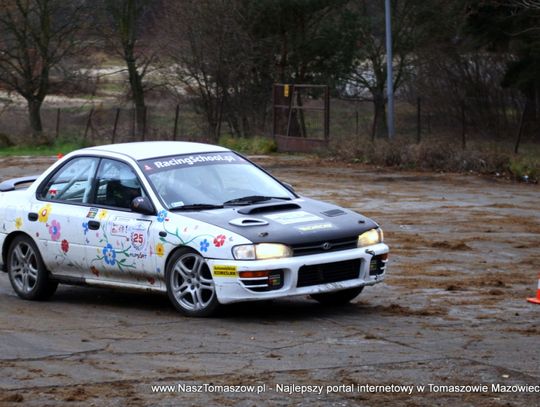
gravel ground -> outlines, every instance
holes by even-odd
[[[254,158],[283,180],[293,184],[300,193],[350,207],[376,219],[383,228],[392,253],[386,282],[366,289],[350,306],[328,309],[304,297],[256,304],[237,304],[226,307],[220,317],[211,319],[188,319],[177,314],[164,296],[88,288],[62,286],[51,301],[40,303],[23,301],[14,295],[6,274],[0,276],[0,405],[49,406],[123,406],[199,404],[214,405],[274,405],[527,406],[540,406],[540,387],[525,389],[511,386],[540,386],[540,306],[525,302],[526,296],[534,296],[540,264],[540,190],[537,185],[517,184],[477,176],[399,172],[333,164],[298,157],[290,158]],[[0,179],[41,172],[53,158],[0,158]],[[172,386],[156,392],[156,386]]]

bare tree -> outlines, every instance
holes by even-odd
[[[194,104],[196,111],[204,115],[210,137],[217,141],[222,130],[222,122],[228,123],[232,133],[242,135],[249,133],[249,111],[261,109],[260,105],[265,103],[256,98],[262,90],[253,85],[257,82],[259,67],[256,63],[253,51],[254,45],[252,39],[240,23],[241,19],[239,11],[240,1],[190,0],[179,1],[171,0],[165,3],[163,16],[160,20],[163,28],[161,48],[172,73],[171,78],[171,88],[178,89],[178,85]],[[268,90],[263,88],[264,95],[268,100]]]
[[[384,5],[383,1],[361,0],[351,5],[351,10],[357,14],[357,34],[356,57],[349,76],[346,82],[346,96],[361,99],[369,99],[373,102],[374,114],[372,133],[372,137],[386,135],[386,77],[387,73],[385,41]],[[424,8],[433,6],[420,0],[395,0],[391,1],[392,31],[394,55],[393,65],[394,71],[393,90],[398,90],[412,64],[415,48],[424,32],[422,19],[426,17],[422,12]]]
[[[136,133],[139,137],[143,136],[146,125],[146,117],[145,90],[144,80],[151,66],[156,60],[156,53],[151,46],[147,45],[143,39],[144,34],[148,34],[149,19],[151,21],[151,8],[152,2],[148,0],[105,0],[105,11],[108,17],[104,20],[110,23],[102,27],[102,34],[115,51],[125,62],[128,73],[131,95],[136,110]]]
[[[51,72],[57,67],[64,58],[73,53],[79,44],[76,33],[81,27],[84,1],[42,0],[0,0],[0,81],[8,90],[20,94],[26,101],[28,106],[29,120],[34,141],[42,142],[43,128],[41,120],[41,106],[49,90]]]

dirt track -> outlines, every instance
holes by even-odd
[[[63,286],[49,303],[24,302],[15,296],[4,273],[0,277],[0,404],[33,406],[56,405],[178,405],[182,404],[259,405],[379,405],[540,406],[540,393],[493,392],[491,385],[540,385],[540,306],[527,303],[525,297],[534,295],[540,264],[540,188],[536,185],[515,184],[474,176],[378,171],[305,162],[297,159],[258,158],[259,162],[305,195],[334,202],[358,210],[380,222],[391,250],[391,262],[386,283],[366,289],[352,305],[342,308],[325,308],[305,298],[227,307],[220,319],[189,319],[179,316],[162,296]],[[477,393],[439,393],[436,388],[414,389],[412,393],[381,391],[369,393],[355,386],[362,385],[487,385],[490,390]],[[259,393],[222,392],[216,387],[201,393],[173,392],[154,393],[151,385],[259,385]],[[0,160],[0,179],[37,172],[51,159],[29,160],[22,169],[20,159]],[[293,392],[276,385],[323,386],[322,394]],[[326,385],[343,386],[330,390]]]

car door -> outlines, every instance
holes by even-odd
[[[154,217],[131,212],[130,206],[133,199],[140,196],[147,196],[143,186],[130,164],[114,159],[103,158],[100,163],[96,178],[96,186],[93,200],[95,208],[88,216],[88,221],[98,225],[99,229],[89,235],[88,279],[92,282],[119,284],[126,286],[145,286],[152,285],[157,289],[161,282],[155,280],[155,259],[152,246],[148,243]]]
[[[89,202],[91,198],[93,182],[99,161],[98,157],[75,157],[68,161],[56,171],[38,188],[36,196],[37,200],[32,203],[32,207],[27,219],[32,223],[30,229],[38,243],[43,258],[49,270],[55,275],[81,278],[85,273],[87,266],[87,259],[88,229],[84,222],[89,210]]]

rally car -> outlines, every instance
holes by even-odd
[[[389,247],[383,243],[383,232],[375,222],[349,209],[299,196],[290,185],[280,181],[242,155],[219,146],[182,142],[144,142],[91,147],[75,151],[60,159],[41,175],[5,181],[0,184],[0,245],[2,252],[2,266],[18,296],[30,300],[44,300],[54,293],[59,283],[165,291],[176,309],[187,316],[210,316],[222,304],[242,301],[265,300],[306,294],[322,303],[333,304],[347,303],[358,295],[365,286],[381,282],[385,275]]]

